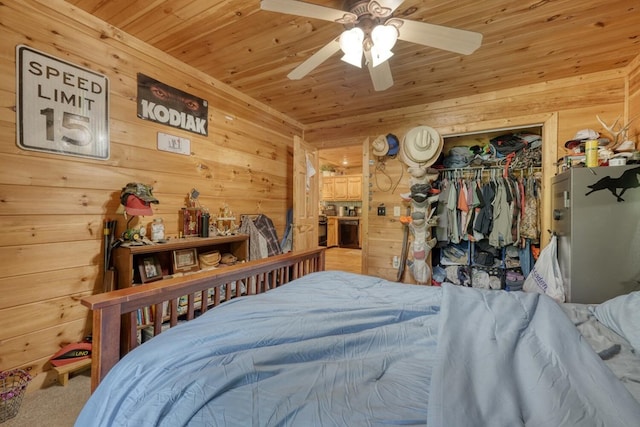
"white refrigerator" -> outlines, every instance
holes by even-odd
[[[562,274],[567,302],[584,303],[599,303],[619,295],[640,290],[640,164],[590,168],[572,168],[552,178],[552,206],[553,210],[552,231],[558,235],[558,260]]]

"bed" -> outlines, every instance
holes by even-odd
[[[638,292],[595,306],[557,303],[545,295],[472,289],[448,284],[438,287],[407,285],[358,274],[323,270],[322,260],[286,284],[255,295],[235,297],[183,324],[167,330],[129,352],[104,375],[77,420],[76,426],[381,426],[396,425],[465,426],[640,426],[640,322],[640,302]]]

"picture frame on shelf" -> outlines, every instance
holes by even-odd
[[[199,270],[199,265],[197,253],[197,249],[193,248],[188,249],[176,250],[173,251],[173,273],[182,272],[187,272]]]
[[[162,268],[159,260],[157,256],[153,255],[149,255],[141,258],[138,266],[140,277],[142,283],[148,283],[153,281],[162,279],[163,275]]]

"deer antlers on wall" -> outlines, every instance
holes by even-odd
[[[615,128],[619,121],[621,117],[619,116],[617,117],[611,126],[607,125],[598,115],[596,115],[597,119],[602,126],[610,133],[613,138],[612,142],[608,144],[605,148],[610,150],[614,150],[627,140],[629,127],[630,127],[631,123],[635,118],[630,120],[626,125],[622,126],[622,125],[616,130]]]

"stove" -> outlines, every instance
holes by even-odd
[[[319,242],[318,245],[321,246],[327,246],[327,219],[326,215],[321,214],[320,216],[319,214],[318,231],[318,238]]]

